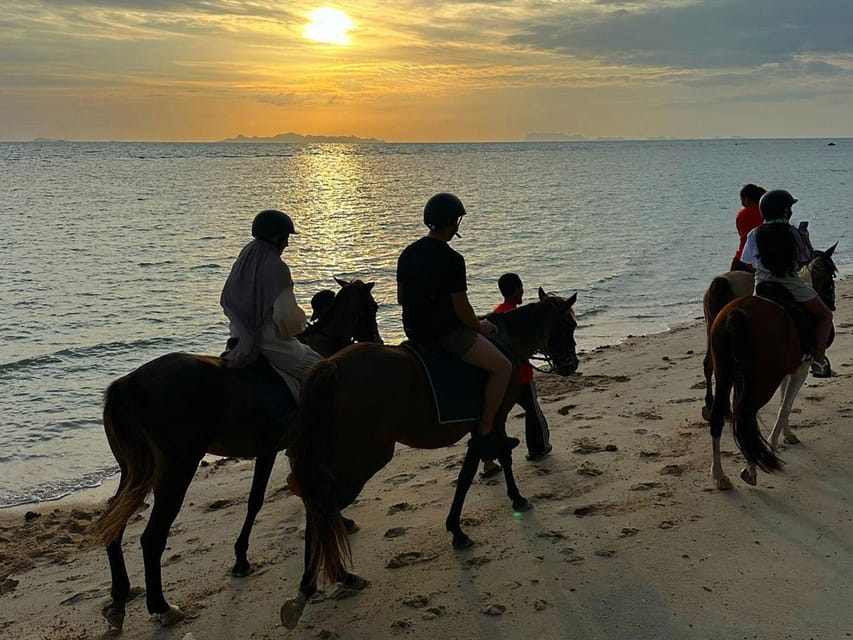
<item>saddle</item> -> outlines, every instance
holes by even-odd
[[[442,352],[437,351],[417,342],[407,340],[400,345],[410,351],[422,365],[431,389],[437,421],[441,424],[475,421],[482,416],[485,383],[488,375],[485,371]]]
[[[245,367],[227,369],[232,375],[242,380],[255,392],[255,399],[271,430],[281,430],[285,423],[285,418],[297,408],[298,402],[285,382],[264,357],[259,355],[253,363]],[[237,338],[230,338],[226,344],[226,349],[220,356],[224,357],[236,344]]]
[[[794,324],[800,340],[801,350],[804,355],[813,355],[815,347],[816,329],[816,323],[812,316],[805,311],[794,299],[792,294],[785,286],[775,282],[763,282],[756,285],[755,295],[771,301],[782,307],[786,314],[790,317]]]

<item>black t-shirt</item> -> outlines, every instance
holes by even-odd
[[[397,267],[397,282],[400,289],[404,329],[408,337],[418,340],[432,340],[446,336],[461,324],[453,308],[450,294],[467,291],[465,262],[463,257],[449,246],[445,241],[424,237],[408,246],[399,257]]]

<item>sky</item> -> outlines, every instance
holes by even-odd
[[[25,140],[41,137],[80,140],[218,140],[238,135],[269,136],[290,131],[308,135],[353,135],[393,141],[504,141],[546,136],[584,136],[590,138],[853,137],[853,0],[512,0],[502,1],[362,0],[342,4],[291,0],[4,0],[0,24],[0,140]]]

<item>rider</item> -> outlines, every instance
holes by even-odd
[[[236,338],[236,345],[223,356],[229,367],[243,367],[251,364],[262,355],[283,379],[294,396],[298,398],[301,383],[321,356],[294,337],[305,329],[306,315],[296,302],[290,269],[280,257],[289,243],[289,237],[297,233],[290,217],[281,211],[269,209],[256,214],[252,224],[252,234],[255,238],[244,247],[233,266],[222,291],[220,302],[229,321],[232,340]]]
[[[832,373],[825,352],[832,325],[832,313],[812,287],[795,275],[799,268],[810,261],[812,257],[807,231],[801,231],[788,223],[792,214],[791,206],[798,201],[787,190],[770,190],[760,198],[759,207],[764,223],[748,234],[741,259],[754,267],[756,286],[762,282],[777,282],[788,289],[796,302],[815,318],[817,324],[815,351],[811,366],[811,372],[814,377],[830,377]]]
[[[526,361],[519,364],[517,375],[521,390],[517,402],[525,411],[525,438],[528,451],[526,458],[531,461],[537,461],[548,455],[553,448],[549,441],[550,435],[547,421],[538,404],[532,367]],[[521,278],[515,273],[505,273],[498,279],[498,286],[504,301],[494,308],[493,313],[503,313],[517,308],[523,301],[524,288]],[[481,477],[489,477],[501,471],[500,465],[488,459],[484,464]]]
[[[312,314],[310,320],[313,324],[317,322],[328,313],[334,303],[335,297],[335,292],[329,289],[325,289],[315,293],[311,300]]]
[[[730,271],[752,271],[752,267],[744,263],[741,259],[747,236],[750,231],[762,223],[762,217],[758,206],[760,198],[766,191],[763,187],[753,184],[745,184],[740,192],[740,199],[743,208],[736,214],[736,226],[739,237],[739,245],[730,265]]]
[[[400,255],[397,266],[398,302],[401,306],[405,333],[411,339],[451,355],[488,372],[482,417],[474,432],[475,440],[483,449],[494,451],[507,445],[496,437],[482,438],[492,433],[493,424],[508,385],[512,371],[512,364],[487,337],[496,334],[497,328],[487,320],[478,320],[467,297],[466,267],[464,258],[447,244],[457,234],[462,217],[467,213],[459,197],[449,193],[438,193],[429,199],[424,208],[423,220],[429,231],[427,235],[411,244]]]

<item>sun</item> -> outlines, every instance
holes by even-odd
[[[317,42],[343,45],[350,44],[347,34],[354,26],[351,20],[343,11],[326,7],[317,9],[306,15],[310,22],[304,27],[303,37]]]

